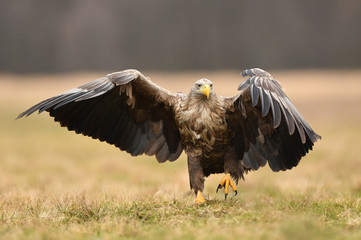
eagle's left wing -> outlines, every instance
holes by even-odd
[[[256,170],[261,166],[265,165],[267,161],[272,170],[276,171],[290,169],[298,164],[300,160],[313,146],[316,141],[322,137],[316,134],[284,93],[279,83],[267,72],[258,68],[243,71],[242,76],[250,76],[247,80],[240,85],[238,89],[241,93],[229,99],[231,107],[231,111],[229,111],[229,123],[234,132],[234,137],[232,143],[238,158],[243,160],[243,164],[245,168]]]

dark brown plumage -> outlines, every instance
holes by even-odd
[[[137,70],[127,70],[113,73],[69,91],[41,102],[20,114],[18,118],[37,112],[48,111],[52,117],[70,130],[110,143],[134,156],[143,154],[154,155],[159,162],[172,161],[176,160],[184,149],[188,157],[188,164],[191,188],[197,193],[197,203],[205,202],[202,194],[204,183],[204,177],[214,173],[227,173],[219,187],[225,187],[227,197],[228,191],[228,184],[234,184],[227,176],[231,176],[237,182],[248,170],[256,170],[268,162],[271,169],[275,171],[290,169],[297,165],[302,157],[309,151],[320,136],[313,131],[284,93],[279,84],[270,74],[261,69],[244,70],[243,75],[250,77],[239,86],[240,93],[230,98],[217,96],[213,90],[212,82],[206,79],[201,79],[196,82],[188,95],[179,93],[174,94],[154,84]]]

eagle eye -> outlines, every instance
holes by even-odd
[[[197,84],[197,87],[200,88],[201,86],[201,84]]]

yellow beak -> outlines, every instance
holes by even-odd
[[[209,99],[210,90],[210,86],[207,84],[203,86],[202,92],[205,96],[206,94],[207,99]]]

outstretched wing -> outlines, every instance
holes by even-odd
[[[230,125],[234,129],[235,135],[232,143],[238,158],[243,160],[243,164],[245,168],[256,170],[268,162],[272,170],[276,171],[290,169],[298,164],[300,160],[313,146],[316,141],[322,137],[315,133],[282,90],[280,84],[267,72],[258,68],[243,71],[242,76],[250,76],[247,80],[240,85],[238,89],[241,93],[232,98],[227,99],[231,102],[232,111],[229,112]]]
[[[56,96],[43,101],[35,105],[18,116],[18,118],[29,115],[37,111],[40,113],[44,111],[48,111],[55,121],[60,122],[61,126],[66,126],[69,130],[74,131],[101,141],[105,141],[135,156],[142,154],[155,155],[159,162],[163,162],[167,160],[174,161],[180,156],[182,149],[179,132],[176,126],[174,118],[174,106],[181,98],[181,94],[173,94],[153,83],[137,70],[124,70],[126,71],[116,72],[83,85]]]

